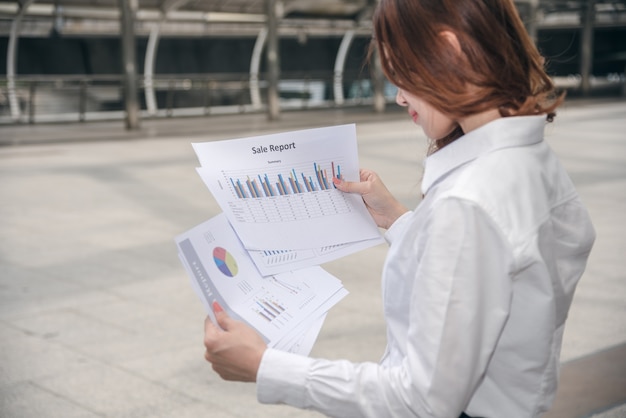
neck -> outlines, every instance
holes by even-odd
[[[494,120],[498,119],[502,117],[500,114],[498,109],[491,109],[486,111],[476,114],[469,116],[458,121],[464,133],[468,133]]]

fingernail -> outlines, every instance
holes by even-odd
[[[223,312],[223,309],[220,304],[216,301],[214,301],[212,307],[213,305],[213,310],[215,313],[222,312]]]

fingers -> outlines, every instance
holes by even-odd
[[[338,179],[333,179],[335,186],[343,192],[359,194],[363,199],[366,205],[368,211],[378,226],[382,228],[388,229],[396,219],[408,210],[392,195],[381,180],[379,176],[373,171],[365,169],[361,169],[359,173],[360,181],[356,182],[351,182]]]
[[[254,329],[243,323],[231,318],[218,306],[213,305],[218,324],[213,323],[209,317],[205,320],[205,337],[204,342],[205,348],[204,357],[211,365],[214,371],[225,380],[244,381],[255,382],[263,353],[267,347],[264,340]]]
[[[214,324],[208,315],[205,319],[205,323],[204,344],[207,350],[207,353],[215,348],[219,335],[220,329]]]
[[[215,319],[217,324],[213,322],[210,316],[205,317],[205,333],[204,344],[207,349],[207,354],[204,356],[209,360],[208,356],[209,352],[216,350],[226,332],[232,329],[233,325],[233,320],[228,315],[217,301],[214,301],[212,305],[213,307]]]
[[[361,181],[362,182],[349,182],[341,179],[333,178],[333,182],[337,189],[341,190],[342,192],[351,193],[356,193],[362,195],[366,194],[370,191],[371,187],[369,183]]]
[[[210,316],[205,317],[205,333],[204,344],[207,350],[205,358],[210,361],[208,357],[209,353],[216,349],[222,335],[229,325],[229,317],[218,302],[214,301],[212,305],[217,324],[213,322]]]
[[[372,192],[375,183],[380,182],[376,173],[370,170],[366,169],[360,169],[359,173],[360,181],[353,182],[347,181],[343,179],[337,178],[333,178],[333,182],[336,188],[344,192],[351,193],[356,193],[362,195]]]
[[[374,181],[377,176],[377,174],[373,171],[366,169],[361,168],[359,171],[360,180],[361,182],[370,181]]]

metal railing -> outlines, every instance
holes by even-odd
[[[55,76],[21,76],[15,79],[14,90],[10,92],[6,80],[0,82],[0,124],[21,123],[76,122],[124,119],[124,93],[122,76],[107,76],[59,75]],[[265,111],[267,83],[264,78],[254,82],[254,86],[260,94],[261,104],[253,104],[251,98],[251,83],[249,74],[178,74],[154,76],[151,81],[156,106],[147,107],[145,93],[146,85],[144,79],[140,76],[138,98],[141,109],[142,118],[151,118],[237,113],[261,112]],[[344,73],[341,80],[344,96],[338,105],[334,93],[334,86],[337,80],[333,72],[283,73],[279,84],[281,109],[301,109],[343,106],[356,106],[371,105],[373,101],[372,85],[367,73]],[[20,112],[11,111],[9,94],[13,94],[17,101]],[[396,91],[389,84],[385,89],[385,95],[388,100],[393,100]]]
[[[8,84],[5,80],[0,81],[0,124],[70,122],[79,122],[103,120],[121,120],[125,118],[123,80],[121,76],[89,76],[60,75],[56,76],[21,76],[15,80],[14,92],[19,108],[19,116],[11,113]],[[155,76],[152,81],[156,106],[150,110],[146,104],[144,79],[140,79],[138,96],[142,118],[158,118],[264,112],[266,108],[267,81],[263,78],[251,84],[249,74],[232,74],[179,74]],[[343,88],[343,97],[338,102],[335,96],[337,75],[331,72],[283,73],[279,85],[281,110],[339,107],[373,106],[373,88],[370,78],[364,73],[345,73],[340,81]],[[595,90],[621,90],[626,96],[626,81],[623,74],[611,74],[606,77],[592,77],[591,84]],[[556,84],[560,87],[574,92],[580,90],[581,76],[572,75],[565,77],[555,77]],[[387,82],[384,94],[387,101],[394,101],[396,89]],[[251,98],[251,86],[258,86],[262,104],[253,104]]]

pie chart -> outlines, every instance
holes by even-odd
[[[232,277],[236,275],[238,271],[238,267],[236,262],[233,256],[227,251],[221,247],[215,247],[213,251],[213,255],[214,261],[219,270],[225,275],[229,277]]]

